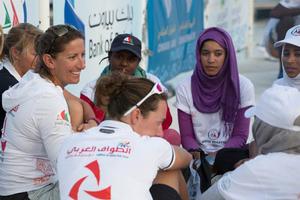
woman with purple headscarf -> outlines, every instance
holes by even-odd
[[[234,47],[230,36],[224,29],[213,27],[205,30],[201,33],[197,41],[196,48],[196,63],[194,71],[191,77],[182,82],[176,89],[176,106],[178,110],[178,117],[182,143],[183,147],[191,152],[197,158],[196,150],[201,149],[207,154],[214,157],[219,150],[225,148],[241,148],[245,146],[249,131],[250,120],[244,117],[245,110],[254,104],[255,99],[254,94],[254,88],[250,80],[238,73],[237,61]]]

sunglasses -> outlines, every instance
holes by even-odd
[[[55,35],[54,39],[53,39],[49,48],[48,53],[51,53],[53,49],[53,45],[54,45],[56,40],[58,40],[56,39],[65,35],[69,32],[69,28],[74,28],[72,29],[78,30],[75,27],[67,25],[63,25],[65,26],[54,27],[52,30],[52,31]]]
[[[148,94],[142,99],[127,111],[125,112],[123,116],[127,116],[129,114],[136,108],[137,108],[151,96],[154,94],[162,94],[163,92],[162,88],[159,83],[156,83],[152,88]]]

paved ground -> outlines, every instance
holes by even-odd
[[[266,25],[266,20],[255,21],[253,39],[252,52],[250,56],[246,58],[238,58],[239,72],[247,77],[251,80],[255,87],[256,99],[258,99],[261,93],[267,88],[271,86],[273,81],[276,79],[279,68],[279,64],[277,60],[271,59],[267,56],[263,50],[263,48],[259,46],[263,33],[264,26]],[[173,122],[171,127],[178,130],[177,114],[176,109],[173,105],[175,101],[175,97],[171,97],[168,101],[171,111],[173,118]],[[174,82],[179,83],[181,79],[192,73],[193,72],[189,72],[179,75]]]

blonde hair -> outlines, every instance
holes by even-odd
[[[1,58],[7,57],[10,61],[12,63],[14,62],[13,57],[11,53],[11,49],[14,47],[20,52],[22,52],[27,49],[30,45],[34,46],[35,39],[40,35],[42,34],[42,31],[33,25],[28,23],[21,23],[11,28],[5,38],[4,43],[3,50],[1,54]]]

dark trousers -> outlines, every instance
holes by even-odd
[[[0,200],[30,200],[28,197],[28,196],[27,192],[22,192],[24,193],[19,193],[7,196],[0,196]]]

